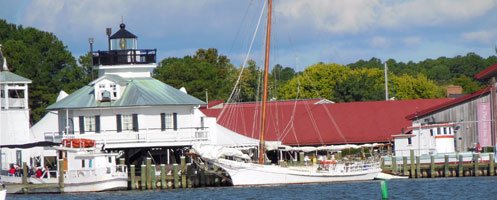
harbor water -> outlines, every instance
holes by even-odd
[[[96,199],[117,199],[122,200],[133,199],[314,199],[381,199],[380,181],[347,182],[322,184],[303,184],[279,186],[249,187],[220,187],[167,190],[147,191],[123,191],[88,193],[60,194],[39,194],[17,195],[8,195],[7,199],[11,200],[18,199],[34,200],[35,199],[85,200]],[[464,177],[462,178],[410,179],[405,179],[391,180],[387,181],[389,195],[390,199],[493,199],[497,198],[497,177]]]

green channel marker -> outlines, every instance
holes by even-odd
[[[386,181],[381,181],[381,186],[382,200],[387,200],[388,198],[388,187]]]

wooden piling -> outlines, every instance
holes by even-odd
[[[166,179],[166,168],[165,164],[161,164],[160,167],[160,171],[161,171],[160,175],[161,179],[161,187],[162,189],[166,189],[167,188]]]
[[[422,177],[420,167],[420,156],[416,156],[416,178],[420,178]]]
[[[187,186],[188,188],[192,188],[193,186],[192,173],[193,175],[192,164],[190,163],[185,164],[188,166],[186,166],[187,172]]]
[[[173,173],[174,187],[175,189],[179,188],[179,184],[178,169],[179,171],[178,166],[178,164],[174,163],[176,164],[173,164]]]
[[[394,155],[391,160],[391,169],[395,175],[396,173],[397,175],[397,167],[396,158]]]
[[[444,157],[444,177],[449,177],[449,155],[445,154]]]
[[[408,167],[407,161],[407,157],[405,156],[403,156],[403,162],[402,171],[404,176],[410,175],[408,174],[407,165]]]
[[[430,155],[430,177],[432,178],[436,177],[435,172],[436,171],[435,167],[436,167],[434,162],[435,158],[434,160],[434,155]]]
[[[140,186],[141,186],[140,188],[141,190],[145,190],[146,189],[147,177],[146,179],[147,175],[147,170],[146,165],[143,165],[142,163],[141,168],[141,173],[140,177],[141,181]]]
[[[410,151],[410,176],[411,178],[414,177],[415,169],[415,162],[414,151],[412,148]]]
[[[146,168],[147,172],[146,181],[146,186],[148,190],[152,189],[152,182],[151,178],[152,180],[151,165],[151,158],[148,158],[147,156],[146,161]]]
[[[62,192],[64,187],[65,187],[64,180],[64,169],[63,164],[64,166],[64,161],[63,159],[59,159],[58,163],[59,171],[59,187],[61,192]]]
[[[135,190],[136,188],[136,174],[135,174],[136,172],[135,165],[130,165],[131,182],[131,190]]]
[[[495,174],[495,160],[494,156],[495,157],[494,153],[489,153],[489,160],[488,169],[489,173],[487,174],[490,176],[494,176]]]
[[[28,182],[27,183],[28,171],[28,167],[26,162],[23,162],[22,165],[22,173],[23,171],[22,178],[22,183],[24,187],[27,186]]]
[[[186,188],[187,187],[186,180],[186,160],[185,156],[181,156],[180,158],[181,168],[181,186],[182,188]]]
[[[120,158],[119,161],[119,165],[123,166],[124,164],[125,166],[125,159],[124,158]]]
[[[150,171],[151,181],[150,179],[151,183],[151,189],[155,190],[157,188],[156,173],[155,174],[156,169],[156,165],[154,164],[155,165],[151,165],[150,169],[149,173]]]
[[[474,166],[473,168],[474,176],[478,176],[479,170],[479,154],[475,154],[473,155],[474,161]]]
[[[305,158],[304,152],[299,152],[299,165],[304,165],[304,156]]]
[[[463,177],[464,175],[463,159],[463,155],[459,155],[458,171],[458,177]]]

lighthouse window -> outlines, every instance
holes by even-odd
[[[95,116],[85,116],[84,119],[84,129],[85,131],[94,132],[96,131],[96,129]]]
[[[413,138],[409,137],[406,139],[408,140],[408,144],[411,145],[412,143],[412,139]]]
[[[132,115],[122,115],[122,130],[133,130],[133,126]]]

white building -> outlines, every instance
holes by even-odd
[[[28,85],[32,81],[8,71],[6,58],[4,58],[0,48],[0,62],[2,67],[0,69],[0,146],[16,145],[34,142],[34,136],[30,134],[29,128],[30,124],[28,101]],[[15,148],[0,148],[0,170],[8,170],[11,163],[20,165],[24,162],[28,162],[32,152],[34,153],[37,151]]]
[[[408,127],[408,130],[406,134],[393,135],[394,141],[394,148],[396,156],[410,156],[410,150],[414,150],[414,153],[417,157],[418,155],[433,154],[438,154],[455,153],[455,141],[454,137],[456,130],[455,130],[457,126],[453,123],[431,124],[422,125],[418,123],[413,123],[413,127]]]
[[[94,67],[98,72],[99,77],[95,80],[64,98],[49,106],[47,110],[58,112],[58,132],[45,134],[46,139],[58,142],[63,138],[84,138],[93,139],[100,143],[105,144],[105,149],[123,150],[128,158],[140,153],[144,155],[142,149],[149,149],[167,147],[188,147],[196,143],[219,144],[227,144],[246,143],[255,144],[259,142],[224,129],[216,123],[215,118],[208,118],[198,109],[204,102],[164,83],[151,77],[151,74],[156,67],[156,49],[137,49],[137,37],[125,29],[125,25],[121,24],[119,31],[109,37],[110,50],[93,52]]]

